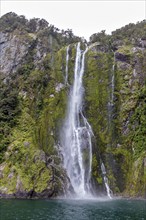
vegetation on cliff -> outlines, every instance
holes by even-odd
[[[49,24],[45,20],[35,19],[28,20],[23,16],[19,16],[14,13],[9,13],[0,18],[2,69],[1,67],[0,80],[0,157],[1,162],[0,171],[1,183],[0,190],[2,194],[12,194],[18,197],[27,197],[40,196],[45,197],[55,196],[64,192],[69,186],[69,182],[65,171],[62,166],[59,141],[60,130],[65,117],[69,85],[65,85],[66,46],[70,44],[68,70],[68,83],[72,84],[75,58],[75,43],[82,40],[81,38],[74,36],[71,30],[60,30]],[[146,22],[143,21],[136,24],[130,24],[113,32],[112,35],[106,35],[104,31],[91,36],[89,44],[96,42],[99,43],[87,52],[86,57],[84,80],[85,94],[84,113],[92,127],[94,133],[93,148],[93,162],[92,166],[93,170],[92,176],[97,189],[101,190],[104,186],[100,165],[100,158],[104,161],[106,168],[110,186],[115,194],[119,194],[133,196],[145,196],[146,169],[146,141],[145,137],[146,133],[146,91],[145,87],[146,79],[146,41],[145,36],[146,26]]]

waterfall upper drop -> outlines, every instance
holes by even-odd
[[[78,43],[76,47],[76,56],[74,72],[74,81],[72,87],[71,85],[70,93],[68,101],[67,114],[62,131],[62,151],[64,162],[64,166],[67,171],[68,176],[70,179],[73,188],[75,192],[78,197],[85,197],[90,194],[91,190],[90,181],[91,177],[92,155],[92,145],[91,140],[93,133],[91,127],[83,114],[82,109],[84,89],[82,83],[82,79],[84,72],[85,55],[88,50],[87,47],[83,53],[80,48],[80,43]],[[68,56],[66,56],[66,62],[68,66]],[[67,53],[68,55],[68,50]]]

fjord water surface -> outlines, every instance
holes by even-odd
[[[0,219],[3,220],[146,220],[146,201],[142,200],[135,200],[113,199],[114,200],[106,199],[84,200],[65,200],[61,199],[55,200],[14,200],[10,199],[6,200],[0,199]]]

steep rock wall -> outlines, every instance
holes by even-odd
[[[145,97],[146,93],[145,86],[146,73],[145,70],[146,64],[145,55],[146,51],[145,48],[128,46],[122,45],[117,51],[104,53],[99,51],[98,47],[92,51],[88,53],[86,73],[84,78],[86,91],[85,100],[85,110],[88,119],[93,129],[96,139],[96,145],[94,148],[94,152],[95,158],[98,150],[106,166],[108,174],[109,183],[113,192],[116,194],[123,194],[133,196],[145,196],[145,182],[146,178],[145,173],[145,167],[144,163],[146,154],[145,129]],[[93,175],[97,177],[97,181],[101,183],[98,169],[94,170]]]
[[[9,196],[29,198],[34,197],[48,197],[55,196],[66,193],[70,186],[68,178],[65,171],[62,166],[62,158],[60,154],[60,142],[59,144],[61,126],[65,117],[67,104],[67,97],[69,93],[69,87],[73,80],[73,76],[76,50],[75,47],[77,41],[82,40],[72,35],[71,31],[61,34],[43,20],[35,19],[30,22],[22,17],[10,13],[1,19],[3,26],[1,34],[1,53],[0,96],[1,100],[0,117],[0,127],[1,133],[0,140],[1,156],[0,175],[2,179],[0,189],[1,194]],[[122,39],[119,44],[115,37],[112,43],[102,32],[102,39],[98,39],[98,44],[88,51],[86,55],[85,62],[84,84],[85,90],[83,109],[84,113],[92,127],[94,133],[93,144],[92,181],[94,188],[98,195],[105,192],[103,178],[101,170],[101,160],[104,161],[106,169],[110,187],[115,195],[134,196],[145,196],[146,168],[146,143],[145,137],[146,119],[145,114],[146,108],[145,104],[146,92],[145,86],[146,72],[146,51],[144,41],[136,41],[132,44]],[[68,85],[65,85],[66,47],[70,43],[68,70]],[[85,48],[84,41],[81,48]],[[10,22],[7,27],[8,20]]]

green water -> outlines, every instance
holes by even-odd
[[[123,200],[119,199],[115,200],[106,200],[102,199],[88,200],[60,200],[62,199],[56,200],[20,200],[0,199],[0,220],[146,220],[146,201],[142,200]]]

